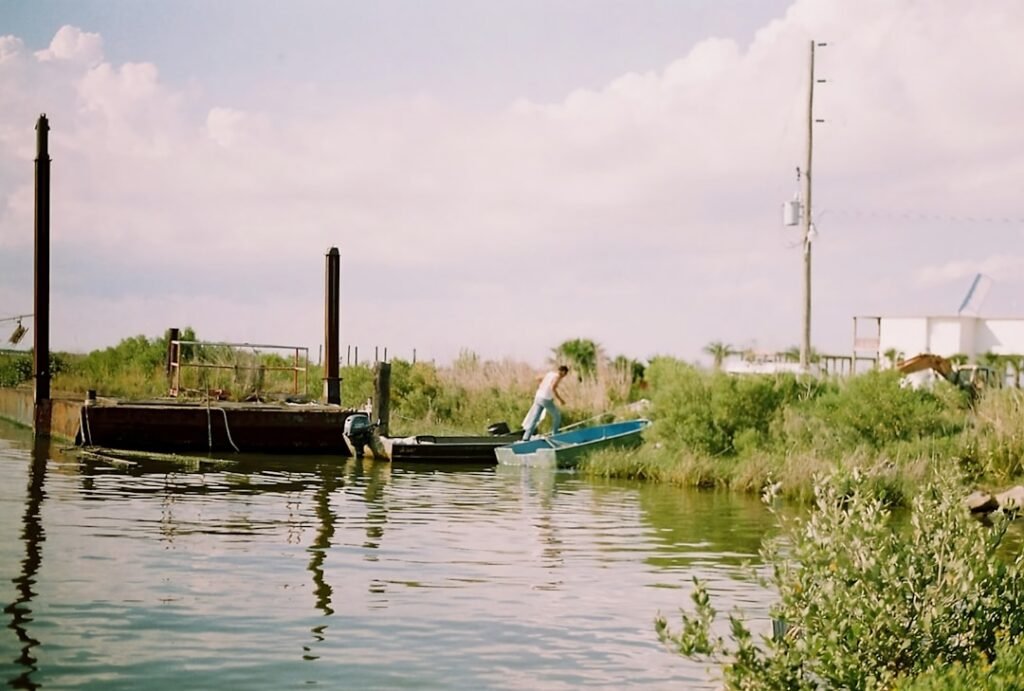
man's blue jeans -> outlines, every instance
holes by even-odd
[[[524,422],[524,430],[523,441],[528,440],[534,433],[539,422],[542,411],[546,410],[551,419],[552,425],[552,434],[557,433],[559,429],[561,418],[560,412],[552,399],[535,399],[535,400]]]

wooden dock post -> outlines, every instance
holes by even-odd
[[[168,329],[166,373],[168,380],[168,389],[173,395],[177,395],[177,388],[174,384],[178,378],[177,374],[180,370],[180,344],[176,342],[179,340],[180,332],[178,328],[172,327]]]
[[[378,362],[375,366],[375,393],[373,403],[372,421],[376,428],[376,434],[382,436],[389,436],[390,394],[390,382],[391,364],[386,362]]]
[[[49,333],[50,249],[50,158],[48,154],[48,121],[45,114],[40,114],[37,123],[37,156],[35,160],[34,273],[34,347],[33,354],[34,376],[34,404],[33,429],[36,437],[50,437],[51,410],[50,389],[51,375],[49,367],[50,352]]]
[[[324,394],[327,404],[341,405],[341,387],[339,353],[340,329],[340,256],[338,248],[332,246],[326,256],[325,285],[325,359]]]

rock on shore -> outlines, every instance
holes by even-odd
[[[996,510],[1011,511],[1016,512],[1024,508],[1024,486],[1018,485],[999,493],[994,494],[978,490],[972,493],[964,500],[965,504],[972,513],[988,514]]]

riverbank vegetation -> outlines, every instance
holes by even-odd
[[[730,614],[726,635],[704,585],[696,580],[691,611],[683,613],[679,629],[660,614],[655,623],[659,638],[685,656],[719,662],[729,689],[903,689],[1022,688],[1024,678],[1024,577],[1024,554],[1003,545],[1009,518],[999,514],[991,527],[982,524],[965,511],[957,491],[962,482],[954,474],[933,479],[915,496],[908,515],[896,516],[876,495],[865,473],[838,473],[815,484],[815,511],[795,520],[779,517],[784,533],[764,546],[761,555],[771,574],[764,581],[779,597],[769,610],[773,623],[771,635],[756,637],[740,613]]]
[[[1024,474],[1024,394],[1013,388],[988,391],[976,401],[942,381],[929,391],[900,387],[899,375],[891,370],[872,371],[846,378],[815,378],[787,374],[738,376],[701,368],[671,357],[656,357],[644,364],[624,357],[608,358],[594,342],[576,338],[552,349],[551,362],[569,362],[573,374],[563,383],[564,425],[614,417],[649,416],[654,422],[640,449],[596,454],[585,461],[581,472],[602,476],[634,478],[690,486],[756,492],[776,484],[784,496],[810,502],[816,475],[856,469],[864,473],[877,496],[892,504],[905,503],[930,476],[957,470],[970,482],[1002,486]],[[393,434],[449,433],[482,434],[490,424],[503,421],[516,429],[530,404],[540,370],[520,362],[486,360],[467,350],[448,366],[394,359],[391,363],[391,430]],[[321,399],[323,368],[290,356],[221,345],[183,346],[183,359],[202,366],[182,369],[181,395],[215,396],[237,400]],[[92,388],[102,396],[142,399],[168,395],[167,337],[132,337],[113,347],[81,355],[55,353],[53,389],[79,395]],[[343,405],[362,408],[374,394],[373,362],[341,367]],[[0,384],[8,386],[31,380],[31,355],[0,358]],[[182,340],[196,340],[191,328],[183,330]]]
[[[842,470],[860,469],[871,480],[876,495],[898,505],[914,494],[915,488],[937,473],[962,472],[967,481],[1002,485],[1021,476],[1024,453],[1024,394],[1015,388],[990,390],[974,401],[959,389],[939,381],[932,391],[900,387],[899,374],[891,370],[877,370],[844,379],[818,379],[788,375],[730,375],[705,371],[671,358],[654,358],[646,372],[654,424],[646,444],[633,452],[597,455],[587,462],[587,472],[610,476],[625,476],[702,487],[725,487],[753,492],[778,483],[786,496],[810,500],[815,476]]]

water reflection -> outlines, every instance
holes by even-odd
[[[10,687],[22,689],[36,689],[40,686],[31,677],[38,669],[33,650],[41,643],[29,633],[29,624],[33,621],[31,605],[33,598],[38,594],[33,590],[42,560],[42,544],[46,538],[41,521],[41,510],[45,495],[46,467],[50,452],[49,440],[35,440],[32,448],[26,501],[22,524],[21,538],[25,548],[25,556],[21,563],[20,575],[13,579],[17,594],[15,601],[5,606],[4,612],[12,618],[8,627],[14,630],[21,647],[16,663],[24,668],[17,676],[8,681]]]
[[[337,466],[324,464],[321,468],[320,484],[314,494],[314,504],[319,526],[315,536],[308,549],[311,554],[309,569],[312,574],[316,599],[316,607],[326,615],[334,614],[331,602],[333,591],[330,585],[324,578],[323,563],[335,532],[335,523],[337,518],[330,505],[330,498],[335,489],[343,485],[343,473]],[[315,635],[322,635],[323,627],[316,627]]]
[[[351,461],[352,470],[350,474],[353,486],[363,485],[362,499],[366,506],[365,531],[366,535],[365,548],[376,550],[380,546],[384,533],[384,528],[387,522],[387,510],[382,499],[383,489],[389,480],[390,464],[380,463],[364,459],[357,461]],[[364,558],[370,561],[374,561],[378,558],[372,553],[367,553]]]
[[[745,508],[707,503],[708,496],[617,481],[597,482],[574,473],[454,466],[395,466],[354,459],[283,457],[81,459],[73,465],[52,462],[46,474],[46,450],[29,455],[26,449],[2,459],[28,481],[30,497],[3,495],[10,528],[2,561],[11,575],[24,550],[13,617],[21,651],[19,683],[25,688],[77,686],[84,688],[291,688],[307,684],[335,685],[340,677],[352,688],[426,687],[448,689],[706,687],[707,672],[659,647],[653,628],[654,615],[688,604],[682,589],[697,574],[728,595],[725,603],[756,603],[761,591],[722,572],[723,562],[751,551],[765,516]],[[38,563],[46,527],[46,567]],[[15,634],[10,632],[6,650],[14,651]],[[696,521],[686,511],[704,512]]]
[[[319,521],[319,527],[308,551],[312,554],[308,566],[314,583],[315,605],[326,617],[334,613],[332,605],[333,589],[324,576],[323,563],[335,532],[336,515],[331,508],[330,499],[332,493],[344,483],[343,472],[334,464],[321,464],[320,469],[320,484],[314,495],[315,510]],[[310,628],[315,642],[323,642],[326,638],[327,624],[319,623]],[[303,646],[303,660],[312,661],[319,659],[319,655],[313,654],[311,646]]]
[[[665,568],[686,568],[694,564],[710,560],[735,566],[742,566],[758,555],[763,539],[776,531],[776,524],[767,509],[758,497],[723,491],[699,491],[680,493],[677,488],[656,484],[638,486],[639,497],[647,519],[656,531],[658,540],[672,549],[651,556],[648,561],[653,565]]]

